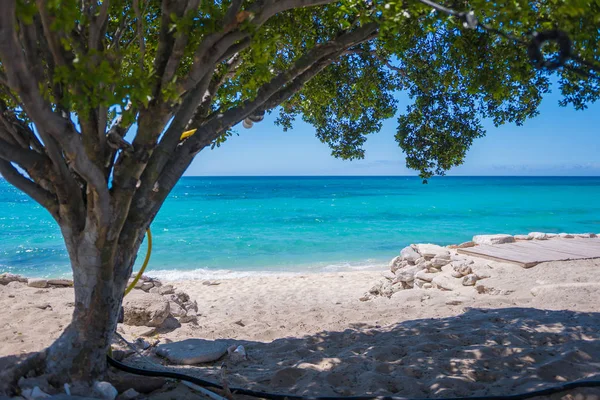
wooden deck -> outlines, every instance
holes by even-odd
[[[473,247],[456,250],[462,254],[489,259],[501,262],[506,262],[517,263],[523,267],[528,268],[542,262],[585,259],[600,258],[600,238],[576,238],[568,239],[557,238],[546,240],[538,240],[520,241],[513,243],[494,245],[480,245]]]

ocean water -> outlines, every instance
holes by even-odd
[[[152,225],[153,251],[147,274],[168,279],[232,277],[259,273],[329,271],[381,268],[405,246],[411,243],[430,242],[444,245],[468,241],[474,234],[497,233],[522,234],[532,231],[555,232],[600,232],[600,177],[437,177],[425,185],[416,177],[185,177],[176,187]],[[58,227],[45,211],[26,196],[0,179],[0,271],[43,277],[70,276],[70,267]],[[140,265],[147,249],[143,244],[136,265]]]

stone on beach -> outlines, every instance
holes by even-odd
[[[60,286],[69,287],[73,286],[73,282],[72,280],[64,279],[50,279],[49,278],[48,283],[50,286]]]
[[[575,237],[571,234],[565,233],[560,233],[557,235],[561,238],[573,238]]]
[[[480,245],[494,245],[514,242],[515,240],[513,236],[506,234],[495,234],[491,235],[477,235],[473,237],[473,243]]]
[[[465,276],[464,275],[462,282],[463,286],[474,286],[478,279],[478,277],[474,274],[469,274]]]
[[[8,273],[2,273],[4,274],[0,274],[0,285],[7,285],[8,283],[15,282],[27,283],[27,278],[23,277],[24,276]]]
[[[390,263],[389,266],[391,272],[394,273],[403,266],[403,261],[401,256],[396,256],[398,257],[393,258]]]
[[[141,291],[132,291],[123,299],[124,315],[124,323],[128,325],[157,327],[160,326],[170,314],[169,301],[164,297],[158,294],[148,293]]]
[[[548,235],[546,233],[540,232],[530,232],[528,236],[536,240],[544,240],[548,239]]]
[[[96,381],[93,386],[93,391],[97,394],[104,400],[115,400],[118,394],[117,389],[113,385],[108,382],[102,381]]]
[[[440,289],[449,291],[456,290],[462,287],[461,283],[457,280],[452,278],[452,277],[441,274],[433,278],[432,283],[433,287],[436,287]]]
[[[449,254],[447,255],[439,255],[430,260],[431,266],[435,268],[439,268],[451,262],[450,256]]]
[[[415,279],[414,282],[414,287],[421,288],[425,288],[423,287],[427,284],[431,284],[429,282],[421,279]]]
[[[597,237],[597,235],[593,233],[578,233],[580,234],[575,234],[575,237],[582,238],[593,238]]]
[[[416,272],[414,276],[416,278],[414,279],[419,279],[427,282],[431,282],[436,275],[437,277],[437,274],[435,273],[430,273],[425,270],[423,270]]]
[[[415,265],[416,266],[411,266],[401,269],[396,272],[396,281],[405,282],[409,282],[414,281],[415,277],[415,275],[417,272],[422,270],[421,266]]]
[[[182,317],[186,315],[187,314],[185,309],[174,301],[170,301],[169,304],[170,313],[174,316],[177,317]]]
[[[472,241],[469,241],[461,243],[455,247],[459,249],[474,247],[476,244]]]
[[[165,286],[158,287],[158,293],[162,295],[175,294],[174,289],[172,285],[163,285]]]
[[[402,259],[403,260],[407,261],[410,263],[415,264],[418,259],[422,257],[421,256],[413,247],[409,246],[407,246],[401,250],[400,255]]]
[[[48,287],[48,280],[44,279],[36,278],[31,278],[27,280],[27,284],[29,287],[40,288],[44,288]]]
[[[223,342],[213,341],[201,339],[187,339],[182,341],[159,345],[156,351],[157,355],[161,356],[167,359],[172,363],[176,364],[187,365],[210,362],[220,359],[227,351],[228,345]]]
[[[435,257],[442,257],[440,258],[450,257],[450,253],[448,249],[444,247],[433,244],[415,244],[416,249],[420,255],[426,259],[432,259]]]

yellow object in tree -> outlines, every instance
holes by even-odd
[[[124,295],[125,296],[134,288],[136,284],[139,280],[144,272],[148,264],[151,255],[152,247],[152,237],[151,232],[149,227],[146,232],[147,232],[148,240],[148,244],[146,256],[143,264],[138,273],[131,284],[126,288]]]
[[[180,138],[180,140],[183,140],[193,135],[197,130],[198,129],[193,129],[191,130],[190,130],[183,132]]]

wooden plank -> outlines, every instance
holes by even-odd
[[[458,253],[489,259],[502,262],[510,262],[515,263],[527,268],[538,264],[542,262],[600,258],[600,238],[575,238],[571,239],[553,239],[541,241],[537,240],[527,241],[497,245],[479,245],[474,247],[462,249],[457,249]]]
[[[524,268],[530,268],[540,263],[538,262],[526,262],[498,257],[483,253],[473,253],[472,251],[468,251],[468,249],[473,249],[472,247],[467,249],[459,249],[457,250],[459,254],[463,254],[475,257],[482,258],[494,261],[507,263],[507,262],[516,264]]]

